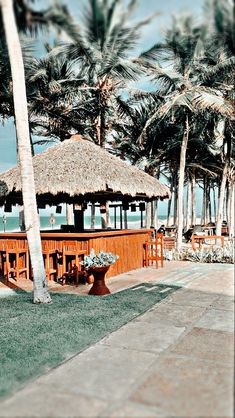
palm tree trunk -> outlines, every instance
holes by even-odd
[[[147,202],[146,207],[146,228],[148,228],[149,229],[151,225],[151,202]]]
[[[204,225],[205,224],[205,220],[206,204],[206,186],[205,175],[203,178],[203,197],[202,201],[201,218],[201,225]]]
[[[192,225],[195,225],[196,223],[196,195],[195,191],[196,187],[196,182],[195,173],[192,173],[191,181],[192,193],[192,212],[191,219]]]
[[[155,211],[156,207],[156,201],[154,200],[155,201],[151,201],[151,216],[150,225],[151,227],[155,225],[155,215],[156,209]]]
[[[178,199],[177,203],[178,209],[177,207],[178,218],[177,239],[176,245],[178,250],[181,248],[182,244],[183,221],[183,204],[184,182],[185,169],[186,161],[186,153],[188,141],[189,133],[189,127],[188,116],[186,116],[185,127],[183,138],[181,146],[180,159],[179,175],[178,188]]]
[[[25,223],[24,208],[23,206],[19,206],[19,223],[20,231],[25,232],[26,228],[25,227]],[[34,156],[35,155],[34,150],[32,139],[31,133],[30,135],[31,151],[32,156]],[[17,164],[19,164],[19,159],[18,155],[19,155],[18,147],[18,143],[17,134],[16,135],[17,153]],[[15,124],[16,126],[16,123]]]
[[[173,224],[176,225],[177,223],[177,210],[178,194],[178,184],[177,179],[178,181],[177,175],[175,175],[174,180],[174,213]]]
[[[186,212],[186,230],[187,232],[190,227],[191,223],[190,217],[191,213],[192,197],[192,190],[191,179],[188,180],[187,195]]]
[[[205,179],[205,225],[208,224],[209,220],[209,200],[210,196],[209,191],[209,182],[207,176]]]
[[[228,163],[229,162],[226,162],[223,169],[222,177],[220,186],[220,190],[218,202],[217,220],[216,225],[216,235],[221,235],[222,220],[223,214],[223,210],[225,191],[226,183],[227,179]]]
[[[169,226],[171,213],[171,205],[172,201],[173,187],[173,177],[171,180],[170,189],[171,195],[168,201],[167,212],[167,219],[166,226]]]
[[[93,202],[91,205],[91,215],[90,224],[90,228],[93,229],[95,228],[95,205]]]
[[[155,211],[155,223],[154,224],[156,230],[158,227],[158,200],[156,200]]]
[[[69,204],[66,204],[66,221],[67,225],[72,225],[74,224],[73,215],[73,205]]]
[[[208,186],[208,213],[209,221],[211,224],[212,220],[212,216],[211,203],[211,183],[209,183]]]
[[[25,218],[26,231],[34,279],[34,303],[47,303],[52,301],[47,289],[47,285],[43,259],[41,246],[40,229],[37,208],[34,179],[32,160],[27,104],[24,69],[21,47],[15,19],[12,0],[0,0],[0,5],[2,12],[3,23],[4,27],[7,44],[12,76],[13,95],[15,116],[18,144],[19,158],[21,169],[22,192]]]
[[[215,187],[213,184],[213,198],[214,214],[214,222],[216,222],[217,217],[217,213],[216,198]]]
[[[19,221],[20,231],[25,231],[25,219],[23,206],[20,206],[19,209]]]
[[[228,207],[229,191],[229,186],[227,181],[226,183],[225,190],[224,205],[224,209],[223,220],[226,220],[228,223]]]
[[[228,210],[228,233],[230,238],[231,238],[235,235],[234,222],[234,201],[235,187],[234,183],[231,182],[229,186],[229,191]]]

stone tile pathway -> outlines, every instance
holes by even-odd
[[[233,266],[229,265],[169,262],[161,269],[141,269],[109,279],[108,286],[112,292],[145,282],[171,284],[180,284],[183,288],[169,296],[150,310],[127,324],[91,347],[30,383],[12,396],[0,401],[0,417],[24,417],[124,418],[178,417],[193,418],[233,418],[233,373],[234,346],[233,333],[234,326],[233,279]],[[77,293],[89,291],[87,286],[72,289]],[[73,291],[66,286],[63,291]]]

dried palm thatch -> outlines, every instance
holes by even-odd
[[[130,200],[146,200],[159,197],[164,198],[169,197],[170,193],[169,189],[154,178],[135,167],[130,165],[96,145],[91,141],[83,139],[78,135],[74,135],[70,139],[52,147],[41,153],[33,157],[33,161],[37,199],[42,202],[51,204],[55,204],[65,202],[93,201],[110,200],[119,200],[125,197]],[[21,203],[21,189],[20,168],[18,166],[0,175],[0,203],[2,204],[6,201],[13,203]]]

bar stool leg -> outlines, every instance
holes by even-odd
[[[10,268],[9,263],[9,253],[6,253],[6,278],[8,283],[9,279],[9,266]]]

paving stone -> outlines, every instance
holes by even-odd
[[[190,306],[184,305],[183,310],[181,306],[173,303],[167,302],[169,303],[162,303],[158,304],[145,315],[140,316],[135,320],[142,322],[150,322],[157,323],[160,319],[164,319],[174,325],[183,327],[192,323],[202,316],[206,309],[207,308],[203,308],[195,306]]]
[[[187,287],[188,289],[197,291],[197,290],[205,292],[212,293],[217,295],[233,296],[234,294],[233,271],[226,271],[226,273],[222,272],[215,271],[209,275],[209,273],[202,279],[197,279],[190,283]]]
[[[234,341],[233,336],[231,333],[215,330],[206,329],[195,327],[192,331],[187,334],[170,350],[176,354],[177,354],[215,361],[226,363],[233,363],[234,355]]]
[[[211,307],[213,307],[214,309],[231,310],[234,314],[234,298],[230,296],[222,295],[221,294],[213,303],[212,301]]]
[[[219,366],[197,359],[172,357],[168,356],[159,358],[155,365],[151,368],[152,372],[131,396],[132,401],[154,406],[161,409],[165,412],[165,417],[185,417],[189,418],[210,417],[210,418],[233,417],[233,372],[232,368]]]
[[[185,288],[185,289],[180,290],[171,295],[170,294],[169,302],[177,304],[181,306],[183,305],[192,306],[205,307],[209,307],[211,304],[218,296],[219,295],[207,292]]]
[[[161,352],[175,342],[179,337],[185,330],[185,327],[176,327],[169,322],[164,320],[160,319],[156,323],[148,322],[148,313],[146,313],[146,321],[142,322],[134,320],[123,327],[114,333],[106,337],[101,342],[106,345],[131,349],[148,352],[160,353]]]
[[[58,388],[50,387],[51,388],[38,386],[36,388],[34,385],[33,389],[29,389],[18,392],[14,397],[1,403],[0,416],[1,418],[5,418],[9,417],[13,418],[63,418],[68,417],[79,418],[100,417],[107,404],[102,400],[88,397],[81,395],[71,394],[68,389],[59,390]]]
[[[105,411],[102,414],[102,418],[155,418],[166,417],[165,413],[159,408],[158,408],[144,404],[141,404],[136,402],[132,402],[128,401],[129,402],[125,402],[118,406],[113,406],[111,410]]]
[[[225,331],[230,332],[232,333],[234,329],[234,316],[232,311],[226,311],[215,309],[209,309],[203,316],[200,320],[196,322],[195,326],[201,328],[205,328],[209,329]]]
[[[116,399],[125,398],[126,393],[134,383],[151,365],[156,359],[156,355],[149,353],[145,353],[134,350],[127,350],[120,348],[109,347],[98,343],[96,346],[91,347],[58,368],[38,379],[38,384],[56,389],[58,387],[70,392],[72,394],[84,394],[97,397],[106,400],[107,398]]]

